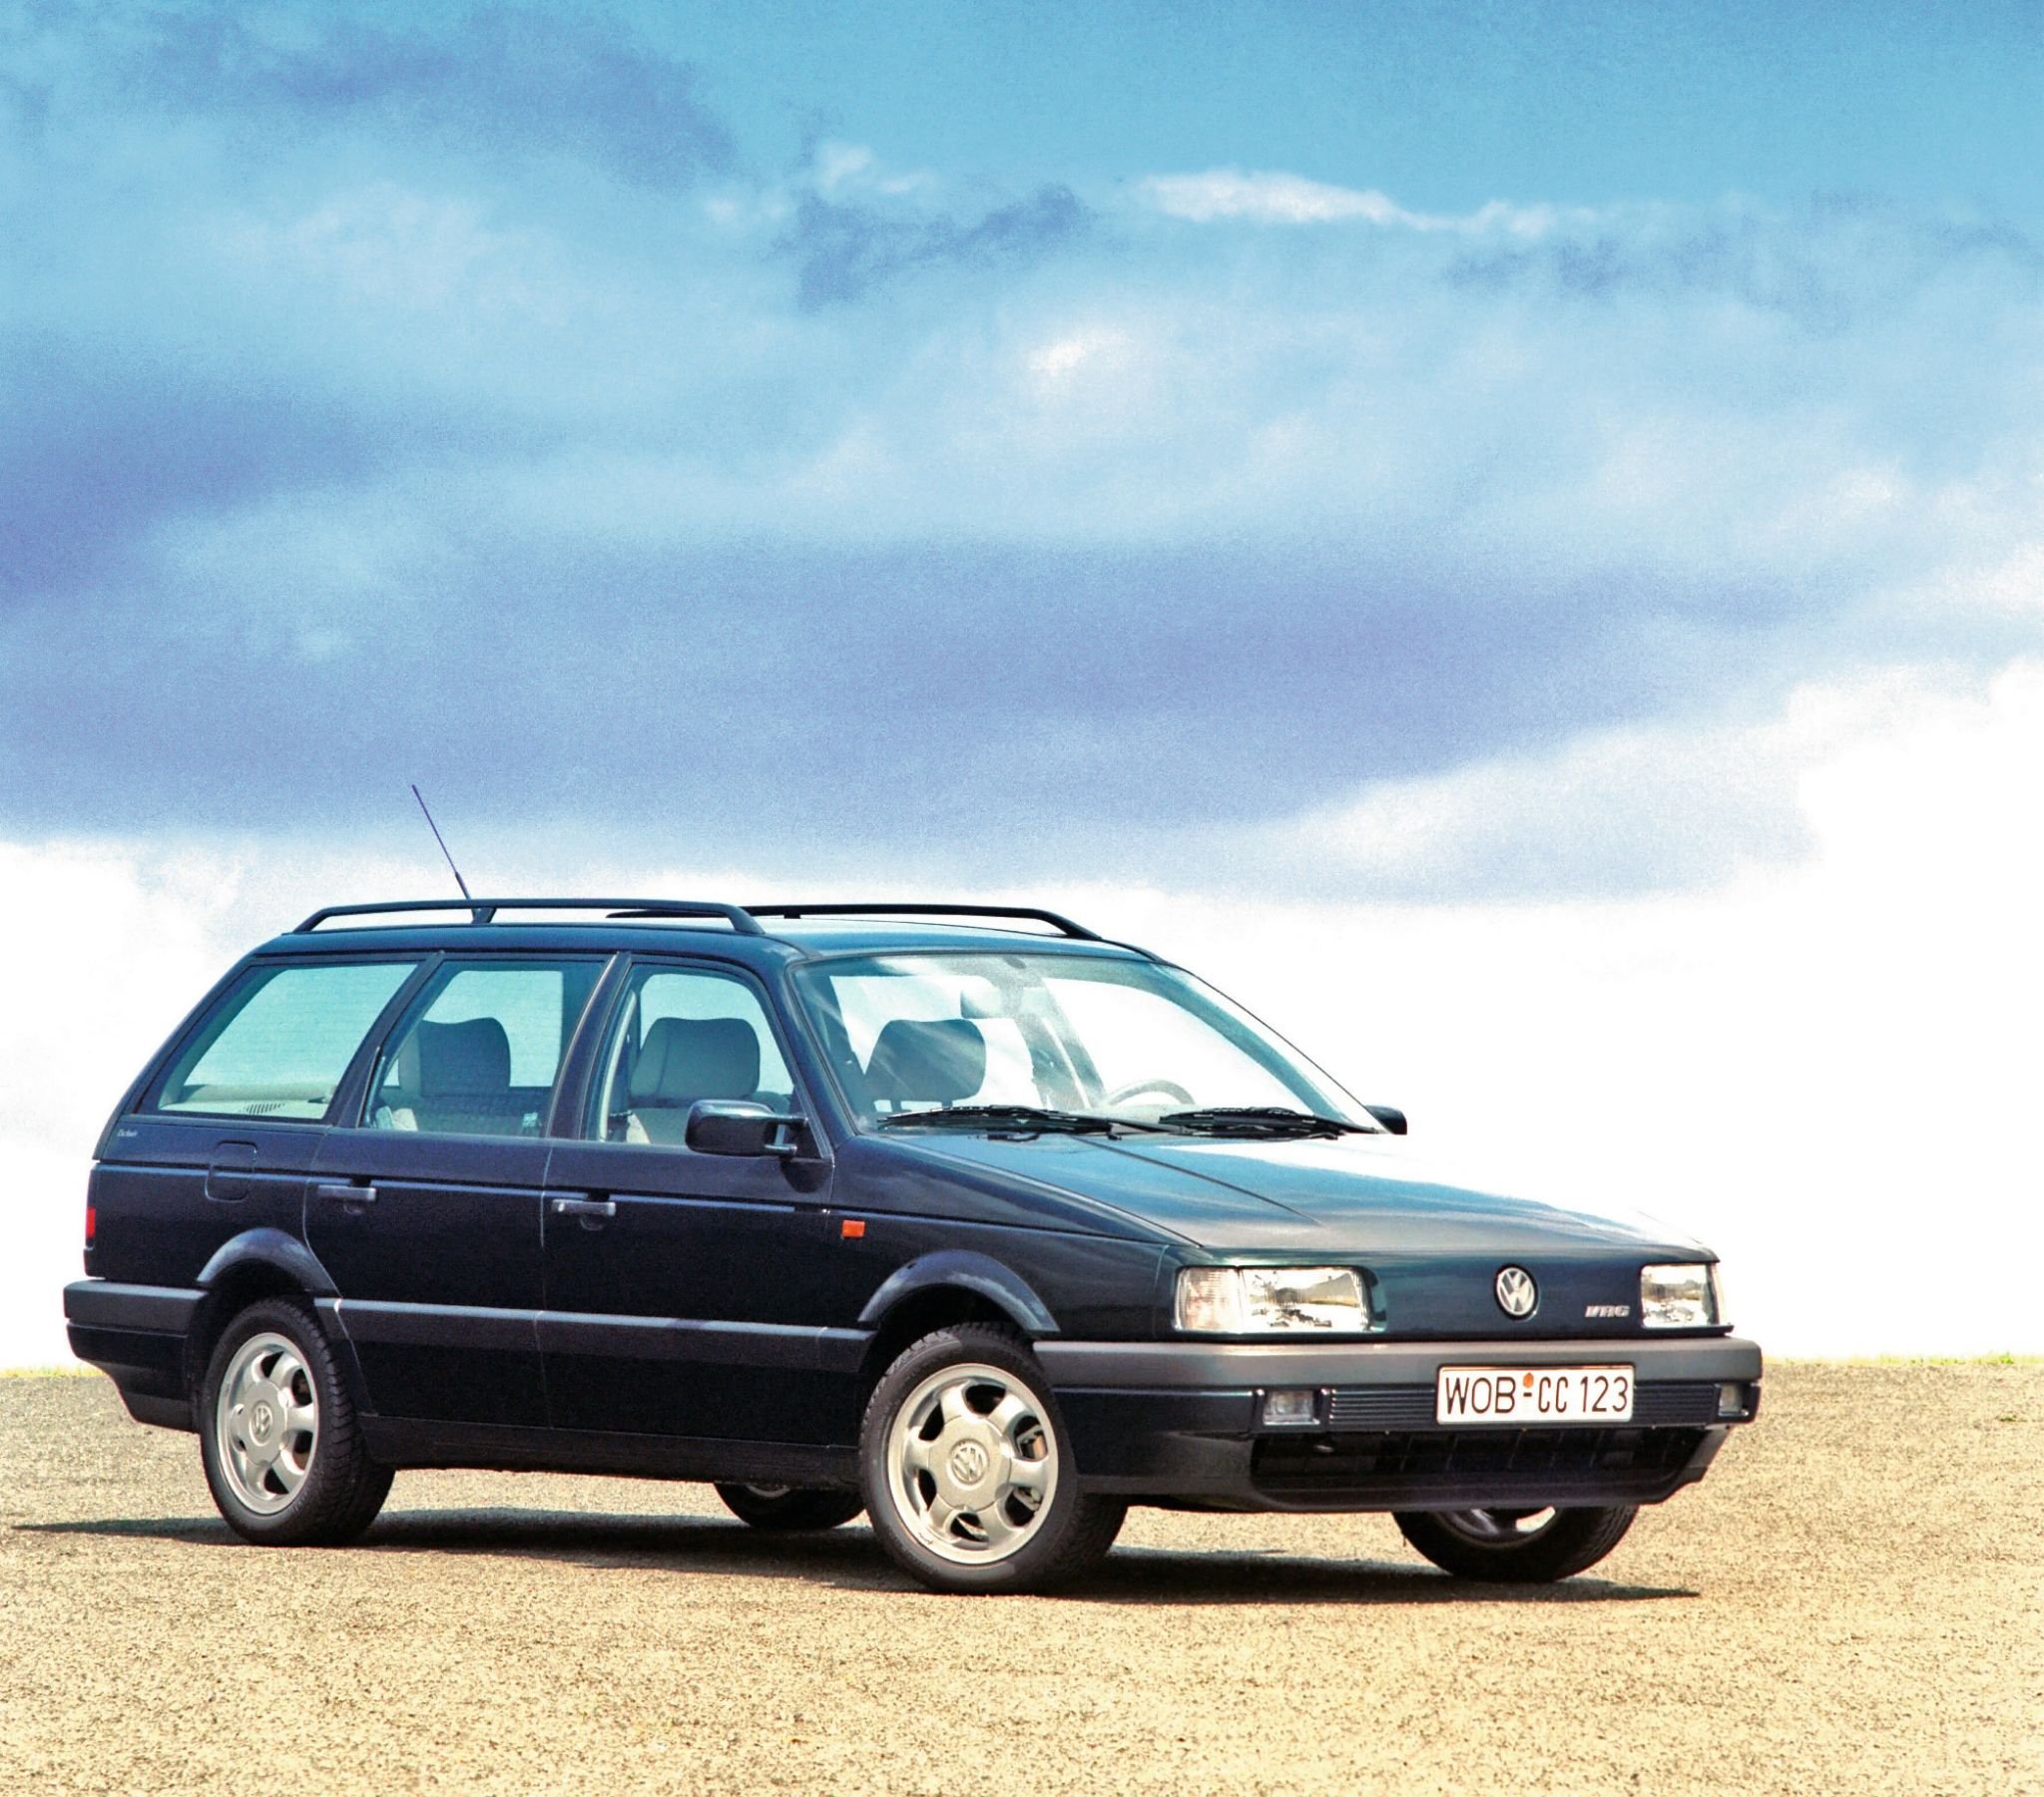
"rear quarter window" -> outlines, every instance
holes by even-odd
[[[299,965],[252,970],[222,1001],[195,1039],[180,1051],[160,1085],[152,1110],[162,1114],[317,1121],[325,1117],[346,1069],[380,1014],[417,964],[409,961]]]

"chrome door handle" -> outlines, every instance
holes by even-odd
[[[372,1184],[359,1184],[339,1182],[317,1184],[315,1194],[322,1199],[344,1203],[359,1204],[374,1203],[377,1198],[377,1188]]]
[[[551,1201],[556,1215],[586,1217],[615,1217],[618,1207],[613,1199],[600,1199],[557,1197]]]

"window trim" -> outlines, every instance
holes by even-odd
[[[562,1118],[564,1136],[582,1143],[612,1148],[680,1153],[704,1159],[684,1143],[612,1142],[603,1131],[604,1119],[597,1116],[610,1060],[638,972],[692,972],[735,981],[753,992],[789,1078],[794,1111],[802,1120],[815,1157],[828,1157],[816,1107],[806,1087],[798,1059],[790,1050],[788,1021],[780,1015],[771,990],[751,966],[704,957],[629,952],[619,955],[619,971],[599,1030],[593,1034],[588,1062],[582,1070],[584,1085],[573,1115]]]
[[[223,978],[193,1013],[159,1058],[126,1112],[162,1122],[331,1127],[351,1103],[351,1088],[367,1049],[379,1044],[399,1011],[419,985],[421,973],[440,958],[432,951],[354,950],[340,953],[249,957]],[[325,1112],[317,1119],[275,1119],[240,1113],[164,1109],[162,1099],[173,1072],[196,1046],[201,1058],[244,1007],[233,1003],[257,976],[264,981],[290,969],[340,966],[396,966],[408,969],[356,1045],[339,1076]],[[217,1019],[221,1027],[208,1036]]]

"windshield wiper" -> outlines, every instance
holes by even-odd
[[[879,1120],[878,1126],[885,1128],[912,1126],[978,1128],[998,1132],[1035,1132],[1108,1133],[1119,1127],[1145,1127],[1118,1119],[1022,1105],[998,1104],[955,1107],[897,1114]]]
[[[1158,1121],[1164,1124],[1196,1132],[1278,1138],[1377,1132],[1366,1125],[1280,1107],[1210,1107],[1164,1114]]]

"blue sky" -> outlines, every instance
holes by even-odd
[[[1707,731],[1767,720],[1799,684],[1901,664],[1976,683],[2036,641],[2036,613],[1953,596],[2021,554],[2037,511],[2042,32],[2038,7],[1915,8],[1308,7],[214,8],[29,5],[0,24],[0,825],[21,834],[397,840],[414,777],[469,840],[609,841],[652,818],[703,853],[789,875],[873,856],[938,881],[1095,874],[1278,890],[1313,876],[1258,833],[1415,781],[1556,755],[1615,730]],[[1667,768],[1605,792],[1596,839],[1493,854],[1483,827],[1359,891],[1414,898],[1651,892],[1797,855],[1803,835],[1752,780],[1736,803]]]
[[[1783,1352],[2044,1350],[2044,1319],[2015,1273],[2044,1253],[2030,1114],[2044,1075],[2044,842],[2035,831],[2044,703],[2044,10],[2018,6],[157,6],[0,3],[0,1365],[62,1357],[56,1290],[75,1269],[87,1157],[110,1101],[228,961],[319,904],[447,889],[406,787],[419,781],[479,887],[732,896],[964,896],[1050,903],[1207,973],[1372,1101],[1403,1104],[1453,1175],[1668,1216],[1727,1255],[1740,1323]]]
[[[1505,196],[1600,204],[1629,199],[1712,201],[1731,191],[1790,200],[1828,191],[2035,215],[2041,17],[2035,4],[1977,4],[1959,15],[1911,3],[1674,5],[1494,3],[1093,5],[1070,1],[1028,5],[760,5],[649,17],[648,30],[664,46],[703,62],[706,96],[726,113],[746,151],[767,165],[804,129],[888,146],[894,157],[1021,183],[1054,166],[1072,181],[1113,181],[1156,166],[1283,168],[1339,184],[1385,189],[1420,207],[1456,212]]]

